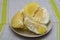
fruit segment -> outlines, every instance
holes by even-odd
[[[23,13],[19,11],[18,11],[15,16],[13,16],[11,24],[13,28],[23,28]]]
[[[46,25],[42,24],[39,24],[30,19],[26,17],[24,23],[27,28],[31,31],[37,34],[41,34],[42,35],[46,33],[47,31],[47,29]]]
[[[49,14],[46,9],[41,7],[36,3],[33,2],[29,4],[24,7],[24,15],[28,17],[30,17],[35,21],[39,23],[47,24],[49,21]]]
[[[39,23],[46,24],[49,22],[49,15],[46,9],[44,8],[39,8],[37,12],[36,10],[34,17],[32,19],[37,22]]]
[[[39,7],[40,6],[36,3],[33,2],[29,4],[24,7],[24,14],[30,17],[34,15],[34,13]]]

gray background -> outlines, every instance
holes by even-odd
[[[56,35],[57,23],[57,19],[55,15],[53,10],[52,9],[51,4],[50,6],[49,0],[8,0],[8,1],[7,5],[8,3],[7,10],[7,22],[4,29],[2,33],[2,35],[0,39],[3,40],[56,40]],[[12,15],[15,15],[17,11],[22,10],[20,9],[24,8],[25,5],[31,2],[35,2],[39,4],[41,6],[47,9],[50,15],[51,20],[53,24],[51,32],[43,37],[33,38],[26,38],[18,35],[13,32],[9,27],[9,22],[10,22],[12,17],[14,16]],[[57,6],[58,4],[59,5],[59,2],[57,2]],[[0,6],[0,8],[1,8],[1,7]],[[59,6],[58,6],[58,7],[59,7]]]

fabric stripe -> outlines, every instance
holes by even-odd
[[[55,13],[57,18],[58,18],[58,23],[57,32],[57,40],[59,40],[60,35],[59,37],[60,33],[60,31],[59,33],[60,27],[60,22],[59,24],[60,20],[60,13],[58,8],[57,7],[56,2],[55,4],[54,0],[50,0],[51,5]],[[58,29],[59,28],[59,30]]]
[[[6,18],[7,6],[7,0],[3,0],[2,7],[2,20],[0,24],[0,33],[3,27],[6,23]]]
[[[54,11],[55,11],[55,13],[58,18],[58,19],[60,23],[60,13],[57,7],[55,2],[53,1],[55,0],[50,0],[50,2]]]

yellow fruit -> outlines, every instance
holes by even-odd
[[[38,34],[45,34],[47,32],[47,28],[46,25],[40,24],[39,27],[37,27]]]
[[[41,34],[42,35],[46,33],[47,32],[47,28],[46,25],[42,24],[39,24],[27,17],[26,16],[24,23],[27,28],[31,31],[37,34]]]
[[[19,11],[18,11],[15,16],[13,16],[11,23],[12,27],[15,28],[23,28],[23,13]]]
[[[30,3],[24,7],[24,14],[30,17],[34,15],[35,9],[36,11],[39,7],[40,6],[36,3],[32,2],[33,3]]]
[[[29,4],[24,7],[24,15],[28,17],[30,17],[35,21],[39,23],[47,24],[49,21],[49,15],[46,9],[44,8],[42,8],[36,3],[33,2]]]
[[[24,7],[23,13],[19,11],[17,13],[15,16],[13,16],[11,23],[12,27],[15,28],[21,28],[26,30],[30,29],[29,30],[37,34],[41,34],[42,35],[46,33],[47,31],[47,26],[43,24],[47,24],[49,21],[49,15],[46,9],[39,7],[40,6],[36,3],[33,2],[29,4]]]

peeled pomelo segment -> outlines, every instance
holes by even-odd
[[[45,34],[47,32],[47,28],[46,25],[39,24],[41,25],[38,27],[37,28],[38,34]]]
[[[13,16],[11,23],[12,27],[15,28],[23,28],[23,13],[19,11],[18,11],[15,16]]]
[[[31,31],[37,34],[41,34],[41,35],[46,33],[47,32],[47,28],[46,25],[40,24],[37,23],[30,19],[26,17],[26,19],[24,21],[25,26]]]
[[[37,22],[39,23],[46,24],[49,22],[49,15],[46,9],[44,8],[39,8],[37,12],[36,12],[34,17],[32,19]]]
[[[33,3],[30,3],[24,7],[24,11],[25,15],[30,16],[30,17],[34,15],[34,11],[38,9],[36,8],[39,8],[39,5],[37,3],[31,2]]]

